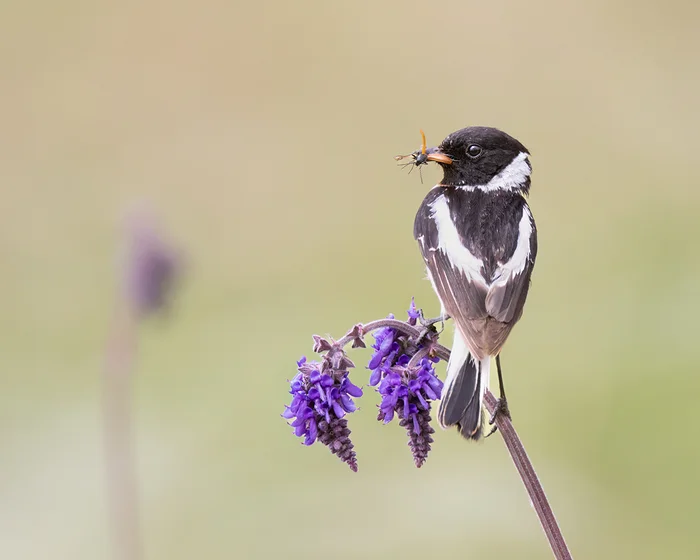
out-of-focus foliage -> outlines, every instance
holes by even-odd
[[[700,170],[697,164],[700,86],[697,2],[384,2],[316,2],[154,3],[18,2],[4,10],[0,26],[2,93],[0,108],[0,259],[3,287],[0,297],[0,558],[105,558],[109,551],[99,407],[101,356],[118,286],[115,270],[121,212],[135,199],[147,198],[188,256],[187,273],[171,314],[144,326],[135,407],[145,547],[149,558],[390,558],[547,558],[547,545],[499,437],[471,446],[452,432],[438,432],[428,463],[415,470],[403,428],[376,422],[378,395],[367,387],[351,425],[361,471],[354,475],[322,446],[302,447],[280,417],[297,358],[310,352],[311,333],[341,335],[356,322],[402,312],[413,294],[429,315],[439,312],[412,236],[412,219],[421,199],[440,174],[433,166],[406,177],[391,156],[416,149],[425,128],[430,145],[469,123],[497,126],[516,136],[531,150],[534,169],[531,203],[540,231],[540,250],[527,309],[502,356],[512,414],[577,558],[695,558],[700,548],[699,418],[694,400],[700,392],[698,329]],[[360,376],[367,351],[353,353]]]

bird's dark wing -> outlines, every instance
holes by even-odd
[[[481,275],[481,264],[470,267],[468,250],[463,248],[465,259],[458,263],[453,262],[441,247],[437,226],[432,214],[430,205],[434,199],[429,195],[417,213],[414,225],[414,235],[418,241],[428,272],[430,279],[443,307],[443,312],[450,315],[471,349],[476,351],[481,345],[479,341],[479,331],[488,317],[486,302],[488,286]],[[475,264],[480,261],[474,259]]]
[[[443,252],[438,249],[425,248],[420,243],[426,266],[437,293],[446,312],[459,324],[467,320],[483,319],[487,317],[486,300],[488,293],[486,285],[454,266]]]
[[[531,274],[533,269],[537,252],[537,236],[534,222],[528,208],[524,207],[524,219],[530,221],[519,226],[519,234],[518,243],[511,259],[497,268],[486,298],[485,304],[488,315],[503,323],[515,323],[520,319],[529,288]]]

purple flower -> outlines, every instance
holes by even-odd
[[[374,352],[368,365],[371,372],[369,384],[376,387],[382,397],[377,418],[385,424],[392,421],[396,414],[399,418],[399,424],[407,430],[409,437],[409,442],[415,462],[418,467],[422,466],[430,449],[434,430],[430,425],[431,401],[439,399],[442,391],[442,383],[436,376],[433,364],[440,360],[429,357],[429,349],[432,339],[426,337],[417,345],[411,338],[395,329],[387,327],[375,332]],[[415,325],[420,314],[412,300],[408,313],[408,323]]]
[[[415,303],[415,299],[412,297],[410,306],[407,311],[408,315],[408,323],[414,326],[417,324],[417,320],[419,319],[421,315],[420,311],[416,308]]]
[[[125,296],[137,316],[143,316],[162,309],[166,306],[176,278],[181,268],[180,259],[175,249],[165,241],[159,232],[155,220],[145,213],[133,213],[128,222],[127,242],[124,271],[125,276],[124,283]]]
[[[406,429],[409,436],[409,444],[417,467],[422,466],[431,448],[433,429],[430,425],[431,401],[440,397],[443,384],[437,377],[435,373],[432,360],[424,356],[419,362],[417,367],[410,366],[395,366],[383,378],[379,384],[378,391],[382,397],[379,407],[378,420],[388,423],[397,415],[399,419],[399,424]]]
[[[417,324],[422,315],[412,298],[408,311],[408,319],[404,324],[394,320],[394,315],[389,315],[388,326],[376,329],[377,321],[369,329],[374,331],[373,353],[367,366],[371,372],[369,382],[382,395],[377,418],[385,424],[397,417],[399,425],[408,432],[409,444],[417,467],[423,466],[433,443],[430,411],[432,401],[440,398],[443,385],[436,375],[434,365],[440,360],[435,356],[439,333],[433,328]],[[297,363],[298,373],[290,383],[292,399],[282,415],[289,423],[297,437],[303,438],[303,444],[308,446],[319,440],[353,470],[357,472],[357,461],[347,422],[347,415],[356,409],[354,398],[362,396],[363,391],[349,380],[349,369],[355,367],[343,348],[351,343],[353,348],[363,348],[367,325],[357,324],[338,341],[313,335],[313,350],[322,356],[321,361],[308,361],[303,356]]]
[[[289,425],[293,428],[296,436],[304,438],[303,444],[308,446],[318,440],[325,445],[354,471],[357,471],[356,455],[349,437],[350,433],[345,415],[356,410],[353,398],[362,396],[362,390],[350,381],[348,369],[337,369],[332,366],[333,362],[344,368],[352,367],[352,362],[346,357],[341,349],[332,348],[323,358],[323,362],[307,362],[304,356],[297,363],[299,372],[291,382],[292,401],[286,408],[282,416],[290,421]],[[337,356],[340,352],[344,356]]]

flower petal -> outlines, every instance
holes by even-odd
[[[372,370],[376,369],[380,364],[384,358],[384,356],[381,352],[377,352],[373,354],[367,367]]]
[[[389,351],[394,343],[394,331],[392,330],[389,335],[386,336],[382,341],[378,350],[383,354],[386,355]]]
[[[434,392],[430,386],[430,385],[425,384],[422,388],[423,392],[427,395],[429,399],[433,400],[437,400],[439,398],[437,394]],[[419,393],[417,392],[417,394],[421,394]]]
[[[410,413],[410,406],[409,402],[408,395],[403,396],[403,418],[408,418],[408,417]]]
[[[304,441],[305,445],[310,445],[316,441],[318,434],[318,430],[317,425],[315,419],[311,419],[309,422],[309,426],[308,431],[305,442]],[[306,442],[309,441],[309,443]]]
[[[420,313],[415,304],[415,299],[412,297],[410,306],[407,312],[409,320],[408,322],[412,325],[415,325],[417,321],[416,320],[420,317]]]
[[[384,424],[390,423],[394,416],[394,408],[392,407],[386,414],[385,412],[384,420]]]
[[[333,409],[334,412],[337,418],[342,418],[345,416],[346,412],[338,401],[334,401],[332,405]]]
[[[286,410],[282,413],[282,417],[286,419],[290,419],[295,417],[296,415],[292,410],[290,407],[286,406],[285,409]]]
[[[413,424],[413,429],[414,433],[419,434],[421,433],[421,428],[419,423],[417,414],[413,413],[415,414],[412,414]]]
[[[340,398],[340,402],[342,406],[346,412],[353,412],[357,409],[354,403],[350,397],[346,395],[341,395]]]
[[[364,394],[361,388],[355,385],[346,377],[343,382],[342,389],[348,394],[354,397],[360,397]]]

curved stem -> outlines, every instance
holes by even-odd
[[[421,333],[420,329],[400,320],[386,318],[370,322],[361,326],[362,334],[367,334],[380,328],[388,327],[399,331],[411,337],[417,338]],[[441,359],[447,361],[450,355],[450,349],[437,343],[431,344],[432,352]],[[344,347],[355,338],[349,333],[335,343],[340,347]]]
[[[510,419],[505,414],[497,414],[495,423],[502,436],[510,455],[528,493],[554,555],[557,560],[571,560],[572,556],[567,546],[545,493],[532,464],[518,435]],[[497,398],[487,389],[484,398],[484,404],[490,415],[496,411]]]
[[[428,348],[421,348],[412,356],[407,366],[407,370],[411,370],[411,369],[416,367],[419,362],[426,356],[430,353]]]
[[[572,556],[568,548],[540,481],[510,418],[503,414],[498,414],[495,420],[496,424],[529,496],[554,555],[557,560],[571,560]],[[370,322],[360,327],[363,335],[379,328],[389,327],[415,338],[419,336],[421,331],[417,328],[405,322],[388,318]],[[484,406],[492,416],[496,410],[497,400],[487,387],[484,398]],[[432,351],[442,360],[448,361],[450,356],[450,349],[436,343],[431,346]],[[347,335],[336,342],[341,348],[353,340],[353,336]],[[410,365],[414,365],[414,361],[421,351],[427,353],[427,349],[423,349],[412,358]]]
[[[394,319],[387,318],[370,322],[364,325],[360,324],[360,327],[363,335],[380,328],[389,327],[400,331],[410,336],[419,336],[419,330],[405,322]],[[336,342],[339,347],[343,347],[353,340],[355,337],[351,334],[352,331]]]

